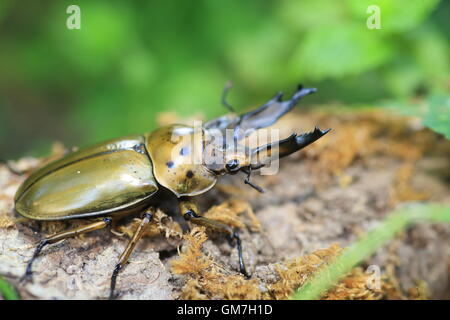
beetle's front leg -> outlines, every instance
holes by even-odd
[[[116,265],[111,278],[110,293],[109,298],[110,300],[115,298],[114,292],[116,284],[117,277],[119,272],[124,266],[128,260],[137,243],[142,237],[148,224],[152,221],[153,213],[154,208],[149,208],[143,215],[143,217],[138,227],[129,242],[126,248],[120,257],[118,262]]]
[[[179,205],[180,211],[184,218],[185,219],[195,224],[204,226],[209,229],[224,233],[226,234],[231,244],[235,240],[237,248],[239,259],[239,265],[240,271],[244,276],[249,277],[248,273],[247,273],[243,257],[241,240],[238,232],[229,226],[221,222],[211,219],[206,218],[200,215],[200,211],[196,205],[191,199],[185,197],[181,197],[179,201]]]

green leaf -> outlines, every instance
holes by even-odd
[[[442,34],[435,28],[430,25],[425,25],[425,26],[415,31],[411,36],[414,40],[412,44],[412,54],[415,59],[417,65],[417,69],[423,74],[425,85],[430,87],[445,88],[450,81],[450,58],[449,60],[450,51],[448,43],[443,34]]]
[[[140,48],[137,48],[133,50],[122,59],[120,60],[121,66],[121,73],[124,81],[131,89],[138,90],[142,89],[147,91],[151,84],[156,80],[158,67],[153,54],[149,50],[145,50]]]
[[[327,25],[332,27],[346,19],[346,8],[337,1],[321,0],[304,0],[300,1],[283,1],[278,3],[280,4],[277,8],[277,13],[281,21],[289,27],[296,31],[304,31],[309,29],[313,29]]]
[[[423,124],[433,130],[444,135],[448,139],[450,139],[450,96],[446,94],[434,94],[427,99],[428,105],[427,111],[423,119]]]
[[[9,13],[11,7],[13,2],[9,0],[4,0],[0,2],[0,22],[2,21],[5,16],[6,18],[7,13]]]
[[[380,7],[381,25],[382,29],[388,32],[401,32],[410,30],[420,24],[431,12],[439,3],[440,0],[410,0],[406,1],[394,0],[345,0],[346,3],[354,16],[360,18],[361,21],[365,20],[371,15],[367,13],[367,8],[372,5],[376,5]]]
[[[328,78],[337,78],[349,75],[358,74],[376,67],[384,63],[391,57],[392,51],[389,43],[383,40],[383,32],[370,30],[363,26],[356,25],[352,23],[349,23],[336,26],[332,28],[324,27],[311,30],[299,44],[292,58],[292,69],[305,77],[309,77],[315,80],[322,80]]]
[[[278,25],[271,23],[267,23],[263,28],[249,36],[239,36],[236,40],[232,48],[228,50],[227,56],[229,60],[229,64],[235,68],[238,76],[254,86],[263,86],[268,83],[274,83],[274,81],[279,81],[279,77],[287,71],[285,58],[285,54],[288,49],[295,40],[295,38],[291,37],[282,29]]]
[[[329,265],[321,270],[292,296],[292,299],[305,300],[319,299],[320,297],[350,271],[354,267],[368,258],[379,248],[396,235],[399,231],[403,230],[414,222],[427,221],[437,223],[446,223],[450,222],[450,207],[439,204],[410,204],[409,206],[398,210],[390,215],[376,228],[364,236],[349,248],[347,249]]]
[[[424,77],[413,58],[406,53],[401,57],[396,57],[393,62],[383,69],[382,75],[386,89],[397,97],[401,98],[405,98],[413,96],[418,87],[424,83]]]
[[[396,113],[412,117],[417,117],[421,119],[422,124],[434,131],[444,135],[448,139],[450,139],[450,95],[447,93],[440,92],[429,95],[426,99],[419,102],[412,102],[401,100],[383,102],[384,107]]]
[[[49,32],[53,37],[52,45],[56,45],[62,54],[67,58],[70,63],[81,69],[84,74],[93,75],[100,75],[104,72],[107,72],[112,65],[121,58],[124,53],[128,52],[136,44],[136,25],[133,24],[131,11],[129,7],[120,4],[110,5],[105,3],[88,1],[80,4],[81,12],[81,30],[68,30],[61,21],[65,22],[68,16],[64,6],[55,6],[48,24]]]
[[[6,300],[19,300],[20,298],[19,294],[17,292],[13,286],[8,282],[2,278],[0,276],[0,296],[4,298]]]

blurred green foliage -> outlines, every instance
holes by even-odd
[[[20,296],[14,287],[7,281],[1,277],[0,278],[0,298],[4,299],[5,300],[20,300]]]
[[[202,113],[208,118],[226,112],[220,104],[221,91],[227,80],[232,80],[235,86],[230,97],[230,102],[239,109],[262,103],[279,90],[293,91],[298,82],[319,88],[319,93],[306,100],[304,104],[338,102],[349,105],[364,103],[377,105],[380,100],[389,99],[408,104],[412,97],[438,95],[448,102],[450,82],[450,1],[428,0],[348,0],[220,1],[204,0],[192,2],[180,1],[26,1],[1,0],[0,8],[0,159],[45,152],[52,141],[59,140],[68,145],[81,145],[116,136],[149,131],[156,126],[155,116],[162,111],[176,111],[181,117]],[[442,132],[448,129],[448,112],[442,115],[440,105],[432,108],[424,122]],[[81,7],[81,30],[70,30],[66,28],[67,8],[71,3]],[[374,4],[381,8],[381,29],[369,30],[366,24],[368,6]]]
[[[311,279],[294,293],[291,298],[299,300],[307,300],[318,299],[339,280],[351,271],[351,269],[360,264],[367,259],[390,240],[400,232],[405,230],[413,224],[426,222],[431,223],[450,223],[450,207],[435,203],[406,203],[395,211],[391,213],[375,228],[368,233],[362,236],[359,240],[349,247],[331,263],[318,271]]]
[[[429,97],[427,103],[428,107],[426,113],[422,118],[423,120],[423,124],[437,132],[441,133],[448,139],[450,139],[450,99],[449,95],[440,94],[436,94]]]

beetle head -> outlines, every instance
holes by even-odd
[[[280,118],[292,109],[303,96],[316,92],[316,89],[310,88],[304,88],[300,85],[290,100],[282,101],[282,93],[279,93],[263,106],[239,116],[227,115],[208,122],[204,125],[205,134],[204,147],[204,155],[203,160],[206,167],[217,175],[228,174],[234,174],[241,171],[247,174],[246,183],[261,191],[262,189],[252,184],[249,179],[252,171],[267,166],[273,161],[297,151],[314,142],[327,133],[329,129],[323,131],[316,127],[313,132],[302,134],[293,134],[288,138],[253,148],[246,146],[242,143],[244,139],[259,129],[267,127],[273,124]]]
[[[223,138],[219,132],[215,130],[205,131],[203,162],[206,167],[217,175],[230,174],[235,174],[244,168],[250,165],[251,157],[249,149],[242,145],[232,139]]]

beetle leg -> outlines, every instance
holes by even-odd
[[[249,277],[248,273],[247,273],[243,257],[241,241],[240,237],[237,231],[231,227],[221,222],[211,219],[206,218],[198,214],[199,211],[196,205],[192,200],[185,198],[181,198],[179,204],[180,211],[183,216],[185,220],[189,221],[195,224],[204,226],[209,229],[216,230],[214,231],[225,233],[231,245],[235,240],[237,247],[239,259],[239,267],[240,271],[245,277]]]
[[[128,260],[137,243],[143,235],[148,224],[152,221],[153,213],[152,214],[153,209],[151,208],[145,212],[141,221],[133,236],[130,240],[126,248],[120,257],[118,262],[115,267],[111,278],[110,293],[109,298],[110,300],[115,298],[114,292],[116,284],[117,277],[119,272],[124,266]]]
[[[20,281],[32,280],[32,265],[35,260],[39,255],[42,250],[46,245],[55,243],[65,239],[71,237],[81,234],[86,233],[97,230],[102,229],[110,225],[113,219],[109,217],[104,217],[102,220],[94,222],[94,223],[82,226],[55,234],[46,238],[42,240],[36,248],[34,253],[26,268],[26,272]]]
[[[124,237],[126,233],[119,231],[117,224],[117,220],[113,220],[112,222],[110,232],[119,237]]]

